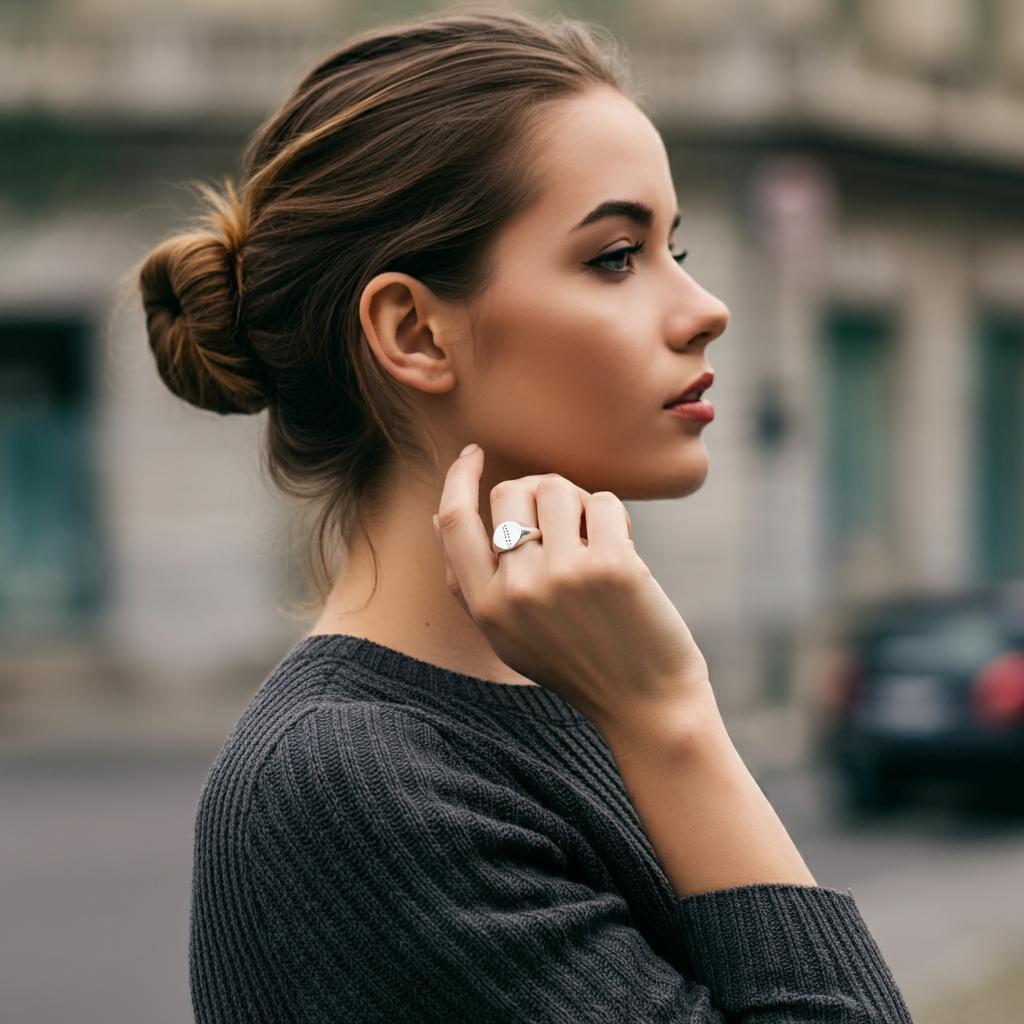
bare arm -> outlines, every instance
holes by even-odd
[[[817,884],[773,808],[744,763],[727,732],[709,686],[707,698],[672,711],[596,723],[611,750],[624,783],[669,881],[680,897],[717,889],[770,882],[812,885]]]

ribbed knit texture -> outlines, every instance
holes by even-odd
[[[548,1024],[690,1022],[861,1024],[912,1021],[900,992],[849,891],[781,883],[744,886],[678,898],[662,870],[600,732],[568,702],[543,687],[505,685],[448,670],[362,638],[333,633],[304,638],[272,669],[231,732],[207,774],[196,811],[189,954],[192,1000],[197,1024],[412,1022]]]

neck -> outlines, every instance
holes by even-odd
[[[435,538],[431,518],[437,509],[440,487],[414,485],[403,490],[402,500],[382,503],[381,512],[368,527],[377,556],[378,576],[375,592],[372,557],[364,536],[357,536],[310,635],[324,633],[345,633],[366,638],[445,668],[505,684],[538,685],[505,664],[494,651],[484,633],[446,586],[444,558]],[[489,539],[492,529],[486,498],[479,508]],[[481,490],[489,498],[490,484],[481,480]]]

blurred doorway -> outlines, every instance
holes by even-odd
[[[895,534],[893,466],[894,434],[894,329],[891,316],[885,310],[851,307],[834,307],[826,313],[824,328],[825,347],[826,427],[823,480],[825,505],[826,581],[829,592],[836,597],[853,597],[884,589],[893,570]]]
[[[1000,580],[1024,575],[1024,313],[990,310],[981,314],[978,352],[979,364],[974,421],[977,426],[975,470],[977,485],[975,546],[980,577],[985,579]]]
[[[63,631],[79,623],[99,606],[103,563],[96,511],[97,486],[92,442],[89,331],[84,321],[24,317],[0,319],[0,633],[6,642],[38,636],[58,624]]]

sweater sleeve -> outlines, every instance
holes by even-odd
[[[655,953],[634,925],[623,897],[576,881],[563,849],[535,825],[528,796],[500,778],[477,770],[429,724],[402,711],[375,703],[322,707],[290,727],[258,774],[244,831],[249,900],[254,924],[247,975],[273,980],[275,1021],[556,1024],[684,1022],[688,1024],[911,1021],[851,897],[833,890],[794,886],[755,886],[702,894],[678,901],[680,942],[689,942],[702,978],[689,979]]]

